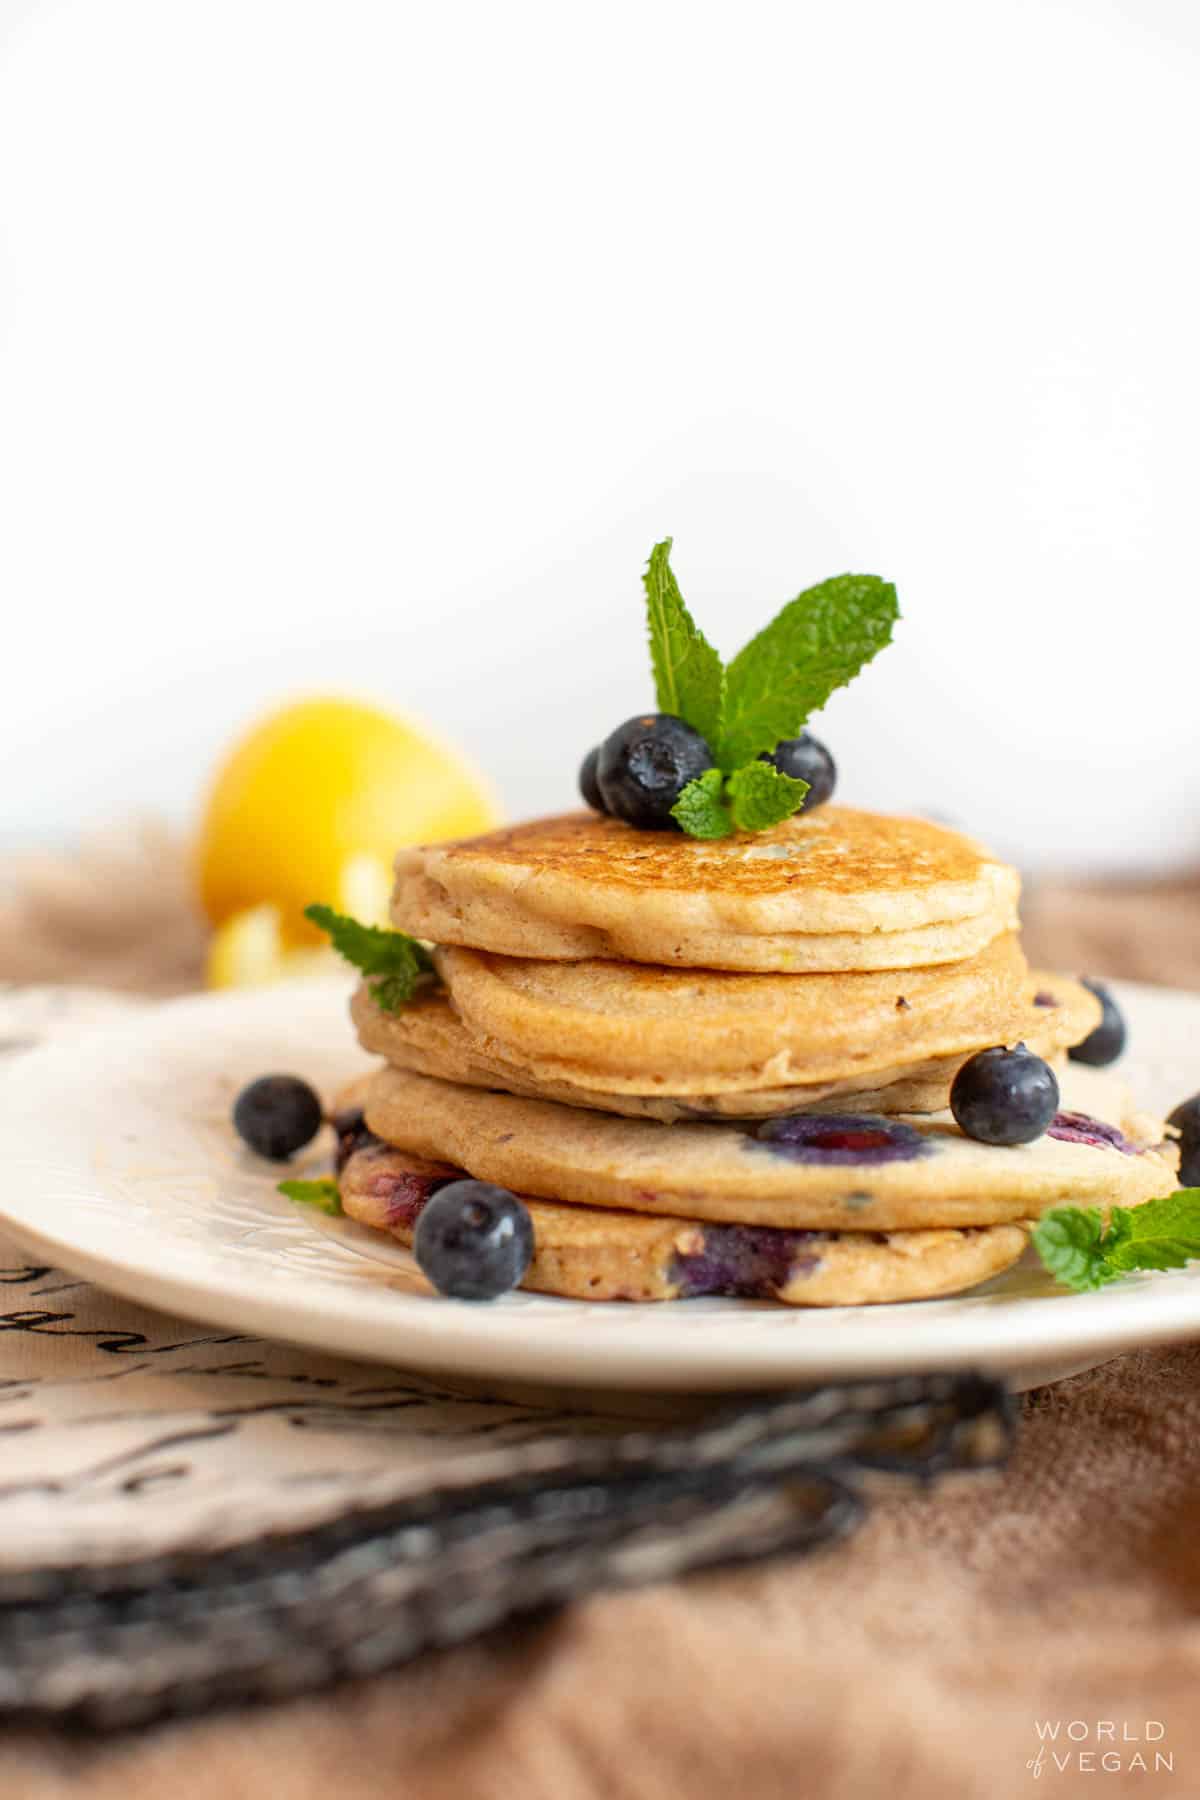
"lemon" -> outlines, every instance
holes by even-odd
[[[289,947],[284,940],[280,907],[266,903],[235,913],[216,929],[210,942],[206,962],[206,982],[210,988],[261,986],[292,978],[346,973],[346,966],[330,945]],[[350,859],[342,867],[339,885],[333,901],[336,909],[366,923],[387,927],[392,873],[379,859],[364,853]]]
[[[209,988],[264,986],[293,977],[335,973],[345,967],[331,950],[310,947],[286,949],[282,938],[280,909],[266,904],[235,914],[213,934],[207,955],[206,978]]]
[[[305,905],[322,900],[369,922],[385,923],[393,853],[401,846],[484,832],[499,821],[498,805],[486,781],[461,754],[412,722],[365,703],[334,697],[317,697],[289,704],[256,724],[228,753],[209,790],[196,840],[195,865],[201,903],[219,935],[212,948],[209,977],[219,986],[277,977],[252,973],[274,967],[291,948],[321,941],[321,934],[302,917]]]

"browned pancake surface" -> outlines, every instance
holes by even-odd
[[[505,828],[455,844],[434,847],[444,867],[473,863],[581,878],[591,885],[631,892],[730,894],[744,899],[815,894],[853,898],[866,894],[902,894],[907,918],[915,923],[910,903],[925,900],[921,922],[968,916],[975,906],[957,912],[952,890],[973,885],[989,855],[975,841],[930,821],[827,804],[807,819],[802,813],[773,828],[712,843],[696,841],[676,831],[642,831],[587,811],[553,816]]]
[[[401,929],[444,943],[550,959],[616,956],[639,962],[719,968],[812,971],[906,967],[951,962],[975,953],[1015,923],[1018,877],[971,839],[927,821],[827,806],[767,830],[713,843],[693,840],[678,832],[643,832],[587,812],[537,820],[459,843],[404,850],[398,854],[391,916]]]

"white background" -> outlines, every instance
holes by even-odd
[[[1167,865],[1200,851],[1197,361],[1200,10],[1189,0],[826,0],[821,4],[344,0],[0,0],[0,594],[4,609],[4,837],[52,839],[140,806],[188,817],[210,759],[239,722],[294,689],[351,688],[430,716],[487,762],[514,812],[569,803],[577,760],[592,741],[649,700],[638,577],[651,542],[669,532],[692,609],[728,654],[802,585],[849,567],[894,578],[906,615],[897,646],[824,716],[849,800],[941,808],[1032,863]]]

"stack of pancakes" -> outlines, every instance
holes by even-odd
[[[926,821],[828,806],[765,831],[708,843],[577,813],[398,855],[392,913],[396,928],[433,942],[438,982],[398,1012],[383,1012],[365,982],[351,1004],[361,1043],[387,1063],[357,1094],[364,1120],[346,1119],[339,1162],[343,1209],[409,1243],[422,1205],[438,1185],[467,1173],[521,1194],[534,1222],[536,1250],[525,1286],[575,1297],[644,1300],[717,1293],[822,1305],[919,1298],[969,1287],[1017,1260],[1036,1215],[1056,1204],[1135,1204],[1174,1188],[1174,1157],[1161,1123],[1133,1113],[1118,1082],[1064,1060],[1100,1021],[1099,1001],[1073,979],[1028,969],[1017,934],[1018,875],[968,838]],[[979,1049],[1021,1041],[1060,1070],[1063,1110],[1041,1140],[1008,1149],[964,1137],[947,1109],[953,1075]]]

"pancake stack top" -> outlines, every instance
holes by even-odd
[[[1160,1123],[1135,1115],[1112,1079],[1075,1066],[1063,1071],[1063,1111],[1038,1141],[1003,1148],[966,1138],[946,1109],[953,1075],[978,1050],[1021,1042],[1055,1065],[1100,1023],[1100,1002],[1075,980],[1028,969],[1017,934],[1018,875],[969,838],[929,822],[828,805],[769,828],[706,842],[580,812],[398,855],[392,917],[398,930],[432,942],[436,980],[400,1009],[384,1010],[368,978],[352,1001],[360,1041],[388,1063],[360,1095],[366,1122],[346,1124],[339,1179],[348,1213],[409,1242],[425,1199],[460,1171],[518,1192],[529,1204],[536,1246],[525,1285],[590,1298],[659,1298],[722,1292],[818,1305],[921,1297],[967,1287],[1017,1260],[1036,1215],[1062,1202],[1142,1201],[1174,1187],[1173,1160]]]

